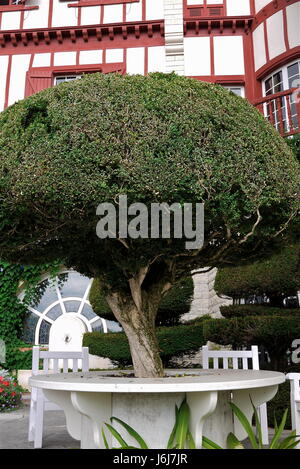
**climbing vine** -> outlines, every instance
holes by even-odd
[[[49,276],[54,277],[59,270],[61,262],[31,266],[23,266],[0,261],[0,339],[5,342],[6,350],[6,360],[2,365],[10,369],[28,368],[31,357],[31,353],[24,353],[19,349],[26,346],[21,338],[24,320],[26,315],[27,307],[35,297],[41,293],[36,287],[45,271],[49,272]],[[24,297],[22,301],[17,297],[21,289],[25,291]]]

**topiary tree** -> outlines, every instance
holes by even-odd
[[[0,115],[0,258],[19,263],[39,263],[59,258],[67,265],[86,275],[101,278],[101,288],[111,309],[127,334],[136,376],[140,377],[163,376],[163,370],[155,328],[155,319],[161,299],[176,282],[197,267],[220,266],[227,262],[236,263],[264,253],[273,248],[276,238],[281,237],[299,209],[299,164],[275,129],[247,102],[218,86],[174,75],[154,74],[146,77],[96,74],[39,93],[13,105]],[[205,240],[203,246],[187,251],[184,238],[154,239],[113,238],[100,239],[96,234],[97,217],[96,208],[102,202],[117,203],[119,194],[127,194],[129,206],[132,202],[154,203],[205,203]]]
[[[295,295],[300,288],[300,243],[285,246],[281,251],[274,254],[268,259],[261,261],[261,260],[245,266],[226,267],[219,269],[215,281],[215,289],[218,294],[224,294],[234,298],[245,298],[254,295],[268,295],[270,302],[270,306],[277,306],[282,307],[284,298],[290,295]]]
[[[162,299],[158,307],[156,318],[156,325],[159,326],[177,325],[179,322],[180,316],[189,312],[194,290],[194,285],[192,276],[188,276],[175,284],[166,294]],[[115,320],[115,317],[106,300],[105,301],[105,296],[101,288],[102,280],[97,278],[93,280],[89,295],[89,300],[95,313],[104,318],[110,320]]]

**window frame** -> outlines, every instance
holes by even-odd
[[[12,12],[19,11],[34,10],[39,9],[39,5],[26,5],[26,0],[19,0],[21,1],[17,4],[13,4],[12,2],[17,0],[8,0],[9,2],[8,4],[4,5],[0,5],[0,12]]]

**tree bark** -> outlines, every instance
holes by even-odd
[[[132,294],[126,294],[123,292],[112,292],[106,295],[106,299],[117,320],[122,326],[127,337],[129,344],[134,368],[135,376],[141,378],[162,377],[164,373],[162,361],[160,357],[160,351],[158,342],[155,331],[155,320],[159,304],[162,297],[162,289],[157,286],[152,293],[146,292],[141,290],[140,286],[135,285],[131,290]]]

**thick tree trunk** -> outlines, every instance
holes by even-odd
[[[116,318],[123,328],[128,339],[134,368],[135,376],[141,378],[162,377],[164,373],[163,366],[160,356],[159,346],[155,331],[155,320],[160,300],[162,296],[158,288],[156,294],[149,294],[135,289],[132,295],[121,292],[113,292],[105,297]]]

